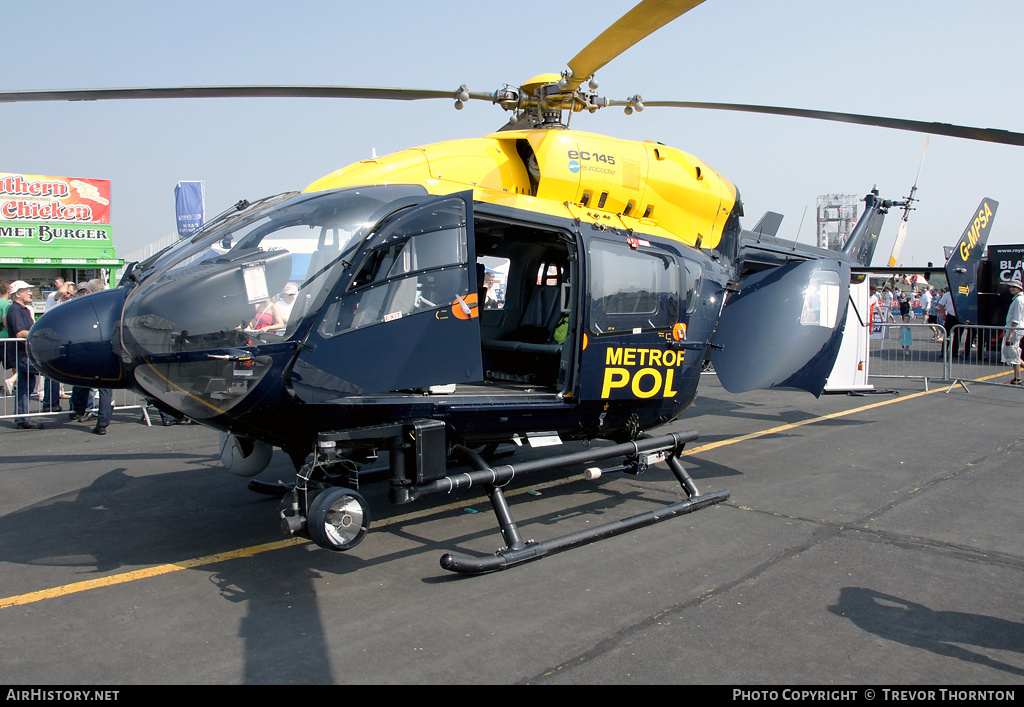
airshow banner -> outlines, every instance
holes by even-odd
[[[1024,245],[989,245],[987,251],[987,259],[993,274],[997,276],[999,283],[1008,283],[1011,279],[1024,277]]]
[[[204,209],[205,205],[204,192],[204,183],[199,181],[179,181],[175,188],[175,196],[178,236],[183,237],[191,235],[201,228],[204,224]]]

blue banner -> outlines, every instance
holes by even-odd
[[[204,225],[204,210],[205,206],[204,183],[196,181],[182,181],[177,184],[175,188],[176,216],[178,233],[180,237],[185,237],[194,233]]]

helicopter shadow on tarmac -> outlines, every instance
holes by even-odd
[[[126,466],[112,469],[81,489],[56,496],[0,517],[0,562],[31,566],[71,568],[62,581],[75,582],[145,567],[179,563],[186,557],[198,557],[280,539],[271,514],[266,524],[246,521],[246,517],[264,518],[270,510],[262,499],[247,493],[236,478],[222,472],[208,456],[200,455],[208,468],[188,468],[199,462],[181,454],[182,470],[144,476],[132,476]],[[228,561],[189,569],[206,574],[224,601],[248,604],[237,635],[244,643],[244,683],[332,680],[313,582],[319,573],[316,562],[332,567],[323,553],[284,553],[273,553],[273,561]],[[7,592],[40,590],[42,586],[15,587],[8,577]],[[173,612],[186,610],[168,597],[166,611]],[[302,656],[301,675],[297,679],[293,671],[299,668],[291,657]],[[287,612],[281,612],[281,602],[287,601]],[[108,587],[97,592],[118,591]]]
[[[759,403],[748,399],[756,393],[749,393],[742,399],[715,398],[700,396],[678,423],[683,426],[695,426],[687,417],[700,416],[699,429],[704,430],[715,429],[714,417],[771,422],[773,427],[799,424],[820,416],[820,412],[813,413],[802,409],[779,409],[777,404]],[[858,427],[872,423],[868,420],[859,420],[847,418],[836,418],[817,421],[816,425],[828,427]],[[728,433],[718,434],[701,432],[700,436],[693,446],[726,440],[736,436],[734,429]],[[778,438],[787,435],[782,431],[762,436],[764,439]],[[699,461],[699,470],[709,471],[709,465],[703,461]],[[759,412],[762,407],[766,412]]]
[[[779,409],[779,400],[771,400],[771,395],[777,395],[778,391],[753,391],[740,396],[729,397],[725,395],[717,397],[699,396],[693,404],[679,420],[685,426],[687,417],[700,416],[715,416],[772,422],[773,425],[798,423],[818,416],[820,411],[813,412],[801,408],[787,409]],[[704,433],[704,429],[710,426],[706,423],[700,423],[701,441],[707,439],[708,435]],[[762,394],[768,402],[761,403],[756,400]]]
[[[936,611],[926,606],[909,600],[862,587],[842,587],[837,603],[829,608],[830,613],[846,618],[863,630],[887,640],[929,651],[935,654],[985,666],[1017,676],[1024,676],[1024,670],[988,657],[963,646],[968,645],[991,650],[1023,652],[1020,636],[1024,634],[1024,627],[1021,623],[994,617],[953,611]]]

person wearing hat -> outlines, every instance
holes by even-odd
[[[7,341],[0,345],[2,364],[4,392],[7,396],[12,394],[17,375],[14,363],[14,351]],[[11,280],[2,280],[0,284],[0,326],[0,339],[10,339],[6,323],[6,315],[11,303],[9,296]],[[8,368],[14,369],[14,373],[10,377],[6,377]]]
[[[18,345],[17,350],[17,385],[15,405],[16,421],[18,429],[41,429],[43,425],[24,417],[28,413],[29,399],[29,391],[35,389],[38,374],[28,358],[27,345]],[[10,291],[11,305],[7,313],[7,322],[9,335],[14,338],[27,340],[29,331],[34,323],[34,316],[31,308],[32,302],[32,286],[20,279],[11,284]]]
[[[285,323],[288,323],[298,292],[298,287],[293,283],[289,282],[284,287],[276,302],[277,307]]]
[[[1024,327],[1024,285],[1019,277],[1014,277],[1008,284],[1012,298],[1006,317],[1002,355],[1003,362],[1011,365],[1013,369],[1013,378],[1009,383],[1013,385],[1022,385],[1021,374],[1021,366],[1022,362],[1020,344],[1024,331],[1020,328]]]

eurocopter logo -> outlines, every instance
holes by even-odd
[[[570,172],[574,174],[578,173],[581,168],[580,162],[574,159],[569,161],[568,166]]]

